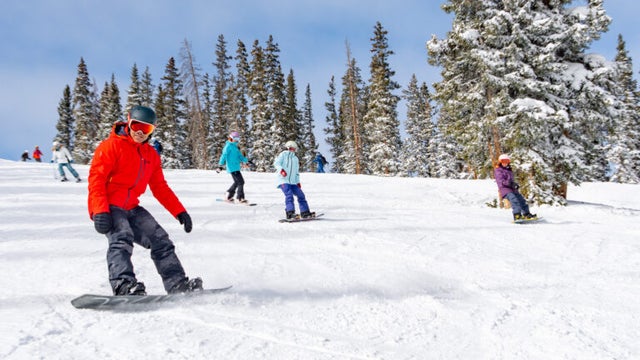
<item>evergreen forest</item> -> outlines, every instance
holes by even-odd
[[[273,171],[272,162],[287,140],[297,141],[301,171],[315,171],[314,158],[323,140],[331,151],[329,169],[335,173],[468,179],[490,179],[500,153],[510,153],[521,192],[534,204],[565,205],[568,185],[591,181],[606,181],[634,184],[640,183],[640,136],[639,91],[623,36],[619,34],[615,59],[588,52],[589,46],[607,31],[611,20],[604,11],[603,0],[589,0],[585,6],[571,6],[572,0],[448,0],[441,9],[454,17],[450,30],[444,38],[424,39],[428,63],[441,74],[440,80],[429,86],[413,75],[408,84],[398,84],[391,64],[394,53],[382,23],[374,24],[366,68],[353,57],[347,42],[341,59],[346,64],[343,74],[335,74],[324,84],[313,84],[325,89],[323,129],[316,129],[311,98],[311,84],[304,84],[301,100],[293,69],[282,71],[279,43],[271,36],[264,42],[255,40],[248,46],[239,39],[232,48],[223,35],[217,37],[211,73],[204,72],[185,38],[176,57],[168,58],[161,79],[152,79],[150,68],[132,64],[126,95],[111,76],[111,81],[100,85],[91,80],[87,64],[81,57],[74,85],[64,87],[59,104],[56,140],[66,144],[79,164],[89,164],[96,146],[109,134],[114,123],[126,120],[129,109],[139,104],[153,108],[158,116],[156,131],[151,135],[163,145],[162,159],[164,168],[185,169],[215,169],[227,136],[232,130],[242,134],[240,146],[259,172]]]

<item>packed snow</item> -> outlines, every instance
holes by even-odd
[[[590,183],[569,187],[569,206],[531,208],[545,219],[535,224],[512,225],[510,210],[487,207],[498,194],[493,180],[455,180],[302,173],[302,185],[313,211],[325,213],[323,220],[291,224],[276,221],[284,215],[283,195],[275,186],[274,174],[245,172],[247,198],[259,205],[252,207],[215,202],[232,182],[229,174],[198,170],[165,170],[166,178],[193,218],[195,228],[188,235],[174,218],[147,192],[141,202],[169,232],[188,275],[203,277],[205,287],[234,286],[225,293],[113,311],[77,310],[69,302],[83,293],[111,294],[107,277],[105,236],[96,233],[86,211],[88,166],[75,165],[84,181],[63,183],[55,180],[53,164],[0,161],[0,359],[508,359],[640,359],[640,193],[638,185]],[[136,246],[133,259],[139,280],[145,282],[149,293],[165,293],[147,250]]]

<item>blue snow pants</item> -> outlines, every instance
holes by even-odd
[[[162,279],[164,287],[167,292],[175,285],[186,278],[184,270],[175,252],[175,248],[167,233],[157,222],[147,210],[139,206],[128,211],[116,206],[109,206],[113,222],[113,227],[106,235],[109,241],[107,253],[107,260],[110,284],[114,289],[121,279],[136,280],[134,269],[131,259],[134,243],[151,250],[150,254],[157,270]]]
[[[75,178],[79,178],[79,175],[71,165],[70,163],[59,163],[58,166],[58,170],[60,174],[61,177],[64,178],[66,177],[65,173],[63,169],[65,167],[68,169]]]
[[[529,214],[529,208],[527,203],[523,196],[518,192],[511,192],[507,194],[506,193],[505,198],[510,201],[512,208],[513,214]]]
[[[285,196],[285,211],[295,211],[294,196],[296,197],[298,202],[299,208],[301,213],[309,210],[308,204],[306,200],[304,192],[297,185],[284,183],[284,184],[279,185]]]

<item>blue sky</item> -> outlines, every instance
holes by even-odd
[[[56,133],[57,107],[66,84],[73,87],[80,57],[84,57],[90,75],[100,88],[115,74],[122,96],[128,91],[131,67],[135,62],[141,71],[148,66],[157,86],[169,57],[177,58],[184,38],[190,42],[198,64],[204,72],[213,73],[215,44],[219,35],[224,35],[231,55],[235,52],[237,40],[242,40],[249,49],[256,39],[263,45],[271,34],[280,47],[281,64],[286,75],[293,68],[299,92],[299,106],[304,102],[302,95],[307,84],[311,86],[316,132],[319,136],[324,125],[326,92],[332,74],[338,80],[344,73],[346,60],[345,41],[349,42],[353,56],[358,62],[367,80],[374,24],[379,20],[387,31],[390,48],[395,52],[390,61],[397,82],[404,87],[412,74],[430,85],[439,79],[439,70],[428,65],[425,44],[433,34],[442,39],[450,29],[452,18],[440,9],[441,0],[321,0],[280,0],[272,1],[242,0],[225,1],[215,0],[157,1],[31,0],[3,2],[0,8],[0,31],[3,39],[0,45],[0,112],[4,129],[0,134],[0,158],[17,160],[24,149],[32,151],[36,144],[44,150],[46,162],[50,159],[50,144]],[[637,24],[640,3],[634,0],[605,0],[605,9],[613,21],[608,32],[592,46],[591,50],[613,59],[618,34],[622,34],[633,59],[636,79],[640,68],[640,28]],[[400,119],[404,119],[404,109],[399,108]],[[577,0],[575,4],[583,4],[587,0]]]

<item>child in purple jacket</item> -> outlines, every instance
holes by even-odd
[[[510,157],[506,154],[501,154],[499,157],[499,163],[494,172],[496,182],[502,199],[506,198],[511,203],[514,220],[536,220],[538,215],[530,213],[528,204],[522,195],[518,192],[519,186],[515,181],[510,164]]]

